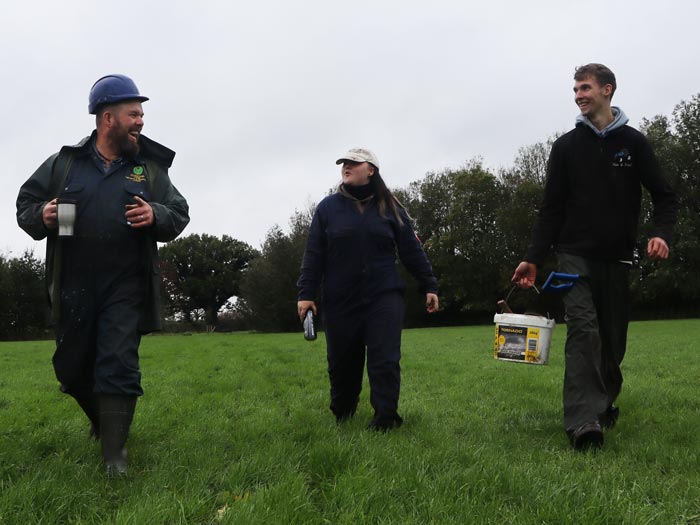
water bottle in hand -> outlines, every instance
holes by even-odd
[[[314,321],[313,311],[309,308],[306,313],[306,315],[303,323],[304,331],[304,338],[309,341],[314,341],[317,337]]]

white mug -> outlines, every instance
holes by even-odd
[[[64,237],[74,236],[74,227],[76,216],[76,202],[72,200],[59,198],[57,202],[58,235]]]

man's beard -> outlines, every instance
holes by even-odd
[[[127,159],[132,160],[139,154],[140,148],[138,142],[134,143],[130,138],[129,131],[126,127],[119,123],[108,131],[108,138],[112,144],[116,146],[121,157]]]

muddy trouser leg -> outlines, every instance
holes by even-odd
[[[363,330],[361,313],[357,311],[352,313],[342,314],[334,314],[327,312],[325,321],[327,348],[328,369],[331,399],[330,408],[339,421],[353,416],[359,401],[362,386],[365,358],[365,346],[362,337]]]
[[[91,436],[98,437],[99,421],[97,399],[93,393],[96,344],[95,316],[96,308],[95,299],[90,277],[88,273],[75,272],[64,279],[61,296],[61,318],[55,326],[56,342],[56,350],[52,360],[56,376],[61,384],[60,391],[72,395],[92,423]]]
[[[600,328],[593,293],[596,276],[591,274],[588,261],[582,257],[559,253],[558,258],[558,268],[560,272],[578,274],[580,277],[574,287],[564,296],[567,330],[567,336],[565,348],[565,370],[563,391],[564,423],[566,431],[570,434],[583,424],[597,422],[598,416],[607,408],[608,396],[601,370],[602,366]]]
[[[400,390],[401,331],[403,322],[405,309],[403,295],[399,292],[389,292],[380,295],[370,304],[366,314],[365,340],[367,345],[367,366],[371,392],[370,400],[375,412],[375,420],[378,426],[392,426],[396,423],[400,424],[402,420],[398,413],[398,406]]]
[[[138,352],[141,336],[138,328],[143,306],[143,289],[141,276],[124,278],[107,291],[101,293],[101,302],[97,320],[95,374],[95,391],[101,394],[108,394],[130,396],[139,396],[143,394]]]

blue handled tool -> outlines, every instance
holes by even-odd
[[[556,292],[566,291],[572,288],[579,278],[579,274],[571,274],[556,272],[552,271],[546,280],[542,288],[543,291]]]

